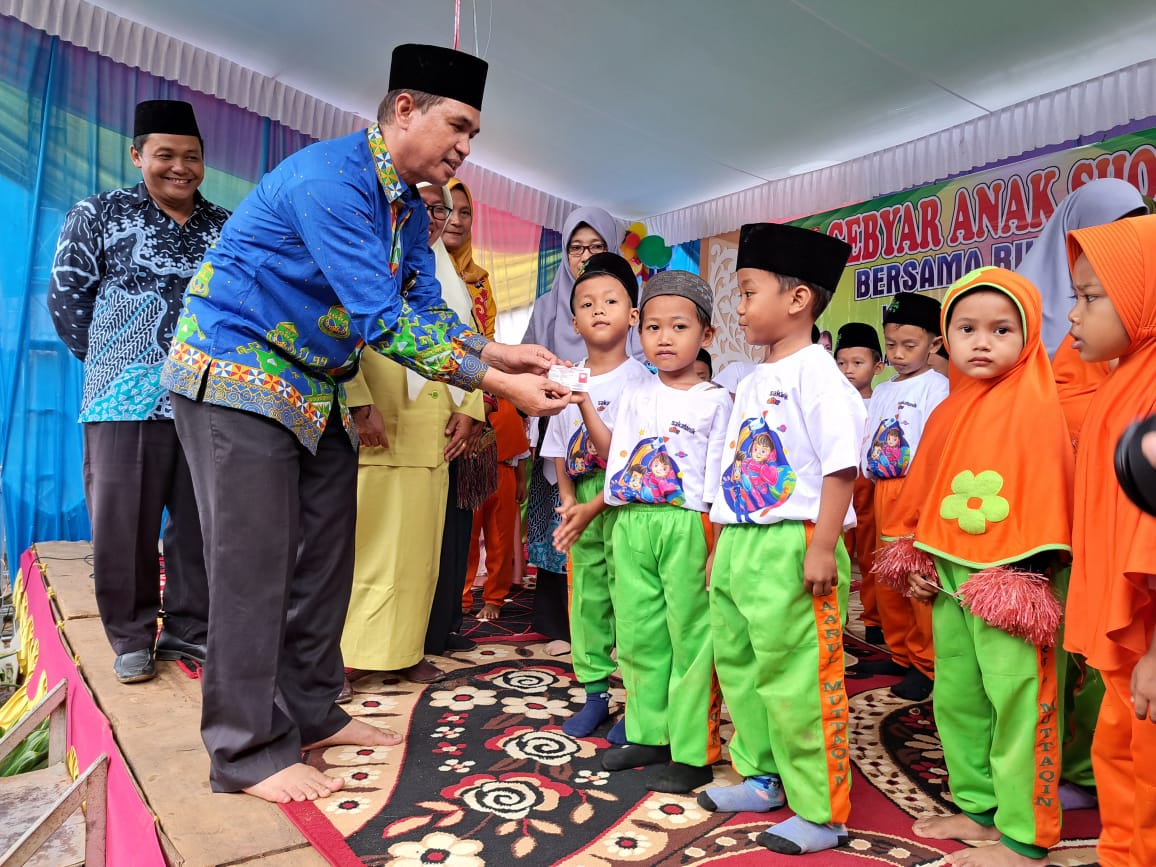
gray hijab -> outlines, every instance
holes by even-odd
[[[570,302],[574,282],[565,250],[573,234],[582,223],[589,226],[603,239],[611,252],[617,252],[622,238],[622,233],[613,217],[605,210],[594,207],[581,207],[568,214],[562,229],[563,256],[550,291],[536,300],[527,329],[521,342],[542,345],[563,360],[579,363],[586,355],[585,343],[574,329]],[[638,358],[643,358],[636,330],[632,328],[627,345],[628,352]]]
[[[1043,312],[1042,339],[1050,357],[1054,355],[1070,329],[1067,315],[1074,303],[1071,297],[1073,293],[1067,255],[1067,235],[1071,230],[1102,225],[1115,221],[1137,210],[1147,211],[1145,202],[1137,189],[1123,180],[1111,178],[1100,178],[1089,182],[1068,195],[1059,205],[1015,271],[1034,283],[1040,292]]]

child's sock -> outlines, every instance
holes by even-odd
[[[587,693],[585,705],[579,712],[564,721],[562,727],[563,732],[572,737],[584,738],[590,736],[599,725],[609,718],[609,700],[610,696],[608,692]]]
[[[626,745],[628,741],[626,734],[626,730],[625,715],[612,726],[607,735],[607,741],[613,745],[620,746]]]
[[[712,788],[700,793],[697,798],[698,804],[705,809],[712,811],[737,812],[768,812],[782,808],[787,803],[779,775],[774,774],[747,777],[742,783],[727,787]]]
[[[781,823],[775,825],[758,835],[756,842],[773,852],[789,855],[797,855],[818,852],[846,845],[849,839],[845,824],[819,824],[808,821],[796,815]]]
[[[604,753],[602,765],[606,771],[615,771],[643,767],[649,765],[668,762],[670,758],[670,750],[669,745],[628,744],[623,746],[614,748]]]
[[[677,794],[688,794],[694,789],[707,784],[713,780],[713,770],[708,766],[696,766],[678,762],[673,762],[661,770],[648,781],[647,788],[654,791]]]
[[[869,625],[865,627],[865,638],[866,642],[875,645],[881,645],[885,643],[884,633],[881,626]]]

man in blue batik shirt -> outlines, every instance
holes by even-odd
[[[182,101],[150,100],[136,105],[131,158],[143,175],[139,185],[88,197],[69,210],[60,235],[51,275],[48,304],[57,332],[70,351],[85,364],[80,420],[83,424],[85,493],[92,526],[94,583],[100,618],[116,655],[113,671],[123,684],[153,678],[155,658],[204,660],[208,609],[208,593],[197,510],[188,469],[173,422],[169,394],[160,379],[186,286],[230,214],[202,197],[197,190],[204,176],[203,144],[191,104]],[[164,528],[165,566],[164,627],[158,640],[156,626],[161,601],[157,544],[164,509],[170,514]]]
[[[471,138],[478,132],[486,63],[467,54],[433,46],[401,45],[393,53],[389,90],[370,129],[308,147],[273,169],[238,207],[188,289],[162,382],[172,390],[177,429],[188,456],[204,532],[211,605],[207,660],[203,680],[202,736],[211,760],[210,782],[214,791],[242,791],[270,801],[309,800],[329,795],[344,783],[301,762],[301,751],[341,744],[384,746],[400,743],[399,734],[352,719],[334,703],[344,680],[339,643],[352,584],[356,501],[357,423],[345,406],[341,382],[356,373],[361,351],[380,351],[424,376],[505,396],[530,415],[552,415],[568,402],[568,391],[543,377],[556,358],[542,347],[495,344],[466,328],[442,301],[427,233],[428,216],[414,186],[421,181],[445,185],[469,153]],[[380,508],[404,508],[404,503],[382,503]]]

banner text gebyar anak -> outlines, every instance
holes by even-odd
[[[1094,178],[1113,177],[1129,182],[1148,198],[1156,197],[1156,128],[990,170],[793,221],[798,225],[824,231],[851,244],[853,251],[838,294],[859,301],[881,298],[904,292],[944,289],[973,268],[989,265],[1015,269],[1062,198]]]

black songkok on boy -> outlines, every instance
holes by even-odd
[[[741,226],[736,269],[751,268],[769,271],[782,276],[794,277],[806,283],[834,292],[852,251],[851,246],[845,242],[820,231],[773,223],[758,223]]]
[[[156,134],[185,135],[201,138],[193,107],[189,102],[175,100],[147,100],[137,104],[135,109],[133,139],[143,135]]]
[[[402,44],[393,49],[388,90],[405,90],[418,91],[462,102],[480,111],[488,68],[487,62],[467,53],[440,46],[416,44]]]
[[[632,307],[637,306],[638,290],[638,283],[637,278],[627,260],[616,253],[604,252],[592,256],[585,262],[579,275],[575,281],[571,294],[570,305],[572,314],[574,312],[573,303],[574,295],[579,285],[585,280],[594,276],[603,275],[611,276],[619,281],[629,296]]]
[[[920,327],[936,336],[941,336],[940,315],[941,303],[932,297],[915,293],[905,293],[894,296],[893,300],[883,309],[883,324],[912,325]]]
[[[878,356],[882,356],[881,346],[877,332],[875,328],[865,323],[851,322],[844,325],[839,329],[835,349],[836,354],[842,349],[857,348],[866,348],[872,351]]]

